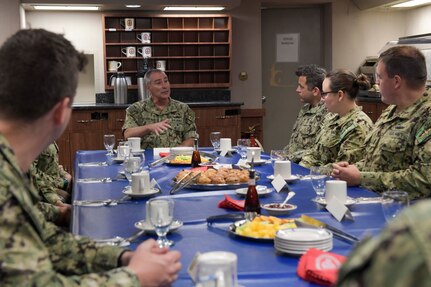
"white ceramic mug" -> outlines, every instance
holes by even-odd
[[[122,65],[122,63],[118,61],[109,61],[108,64],[108,70],[112,72],[117,72],[118,70]]]
[[[258,162],[261,161],[261,148],[259,147],[247,147],[247,162],[251,162],[252,161],[252,157],[254,160],[254,162]],[[253,157],[253,153],[254,153],[254,157]]]
[[[287,160],[276,160],[274,163],[274,176],[280,175],[284,178],[282,179],[289,179],[291,176],[291,162]]]
[[[166,61],[164,60],[157,60],[156,63],[156,68],[160,70],[165,71],[166,69]]]
[[[325,184],[325,196],[326,202],[329,202],[333,197],[337,198],[340,202],[345,203],[347,199],[347,185],[346,181],[338,180],[327,180]]]
[[[131,147],[131,151],[134,152],[141,150],[141,137],[129,137],[128,140],[129,146]]]
[[[127,46],[129,47],[122,48],[121,51],[126,57],[136,57],[136,47],[132,46]]]
[[[233,287],[237,287],[237,255],[233,253],[224,251],[214,251],[205,253],[199,255],[197,259],[196,276],[195,280],[197,284],[196,286],[216,286]]]
[[[135,19],[133,18],[125,18],[121,21],[121,25],[124,27],[125,30],[133,30],[135,25]]]
[[[137,39],[142,43],[151,43],[151,33],[149,32],[143,32],[139,34],[137,34]]]
[[[220,138],[220,150],[223,150],[230,151],[232,148],[231,138]]]
[[[149,46],[144,46],[139,48],[138,47],[137,51],[142,57],[146,58],[150,58],[152,55],[152,48]]]
[[[143,194],[151,192],[151,188],[150,177],[148,171],[143,171],[138,173],[134,173],[131,175],[132,179],[132,183],[131,184],[132,188],[132,192],[136,194]]]

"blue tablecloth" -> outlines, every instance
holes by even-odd
[[[296,274],[298,258],[281,254],[274,249],[272,242],[246,240],[229,234],[227,230],[229,223],[217,223],[214,228],[206,225],[207,216],[229,213],[233,211],[218,208],[217,203],[224,198],[224,193],[238,199],[242,199],[232,190],[210,191],[201,191],[185,189],[172,196],[175,200],[175,218],[184,222],[184,226],[168,235],[169,239],[174,240],[176,244],[171,248],[181,251],[183,267],[174,286],[193,286],[192,282],[187,273],[187,268],[196,252],[223,250],[236,253],[238,257],[238,275],[239,283],[244,286],[316,286],[299,278]],[[145,218],[145,203],[149,198],[135,199],[117,205],[92,207],[74,205],[72,230],[74,234],[84,235],[94,238],[109,238],[119,236],[127,237],[137,231],[134,223]],[[296,192],[296,196],[290,201],[299,207],[288,216],[293,218],[306,214],[321,220],[360,238],[378,233],[385,221],[379,204],[359,204],[349,207],[355,220],[338,222],[323,208],[310,200],[316,196],[309,180],[298,180],[289,184],[290,189]],[[124,180],[102,183],[88,183],[78,181],[84,178],[115,178],[124,169],[120,163],[107,166],[93,166],[79,165],[82,163],[106,161],[106,151],[78,151],[74,165],[75,171],[73,200],[117,199],[122,197],[124,188],[129,183]],[[163,191],[155,196],[166,195],[171,187],[173,177],[182,169],[187,167],[162,164],[150,169],[150,176],[157,180]],[[272,187],[270,181],[266,177],[274,172],[270,163],[255,168],[261,174],[257,184]],[[287,189],[283,189],[280,193],[274,192],[261,198],[261,203],[280,202],[286,197]],[[346,255],[353,249],[351,245],[334,238],[334,248],[331,252]],[[348,195],[352,197],[373,197],[375,193],[359,188],[348,188]],[[292,174],[308,175],[308,170],[293,163]],[[238,155],[234,154],[233,157],[220,157],[220,163],[232,163],[238,161]],[[153,150],[146,150],[146,165],[154,160]],[[143,235],[137,242],[130,246],[135,249],[138,243],[153,235]],[[264,154],[263,158],[268,160],[268,155]]]

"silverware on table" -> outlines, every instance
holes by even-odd
[[[108,166],[107,162],[87,162],[85,163],[78,163],[78,166]]]
[[[191,172],[189,173],[174,185],[172,189],[168,192],[171,194],[173,194],[181,190],[186,187],[191,183],[198,177],[201,175],[201,171],[198,172],[189,178],[187,178],[190,174]]]
[[[122,181],[125,179],[111,178],[108,177],[104,178],[85,178],[77,179],[77,182],[84,183],[109,183],[115,181]]]
[[[94,207],[99,206],[113,206],[124,202],[129,200],[131,198],[127,195],[125,195],[119,199],[115,199],[97,200],[75,200],[73,203],[73,205],[82,206],[90,206]]]
[[[358,198],[354,198],[356,202],[356,204],[369,204],[382,203],[382,197],[360,197]]]
[[[135,233],[129,237],[125,238],[119,236],[113,237],[115,238],[101,239],[95,239],[96,243],[99,245],[119,246],[126,246],[130,244],[130,243],[134,241],[143,234],[145,233],[145,230],[139,230],[139,231]]]
[[[170,155],[163,157],[152,162],[148,164],[148,167],[153,167],[159,164],[169,161],[169,160],[174,158],[174,156],[173,155]]]

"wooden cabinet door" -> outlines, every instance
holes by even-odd
[[[113,110],[109,111],[108,124],[108,129],[109,133],[111,133],[115,135],[116,141],[116,147],[120,141],[124,141],[124,139],[122,131],[122,127],[124,123],[126,113],[125,109],[121,109],[123,110]]]
[[[380,115],[377,110],[377,104],[374,102],[358,102],[357,104],[362,107],[363,112],[365,112],[370,118],[374,123]]]

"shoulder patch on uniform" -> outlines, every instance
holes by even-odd
[[[344,129],[340,135],[340,139],[342,139],[352,131],[356,129],[357,125],[354,123],[351,124],[351,125]]]
[[[429,119],[426,124],[419,129],[415,136],[417,141],[419,144],[423,143],[427,141],[431,138],[431,123]]]

